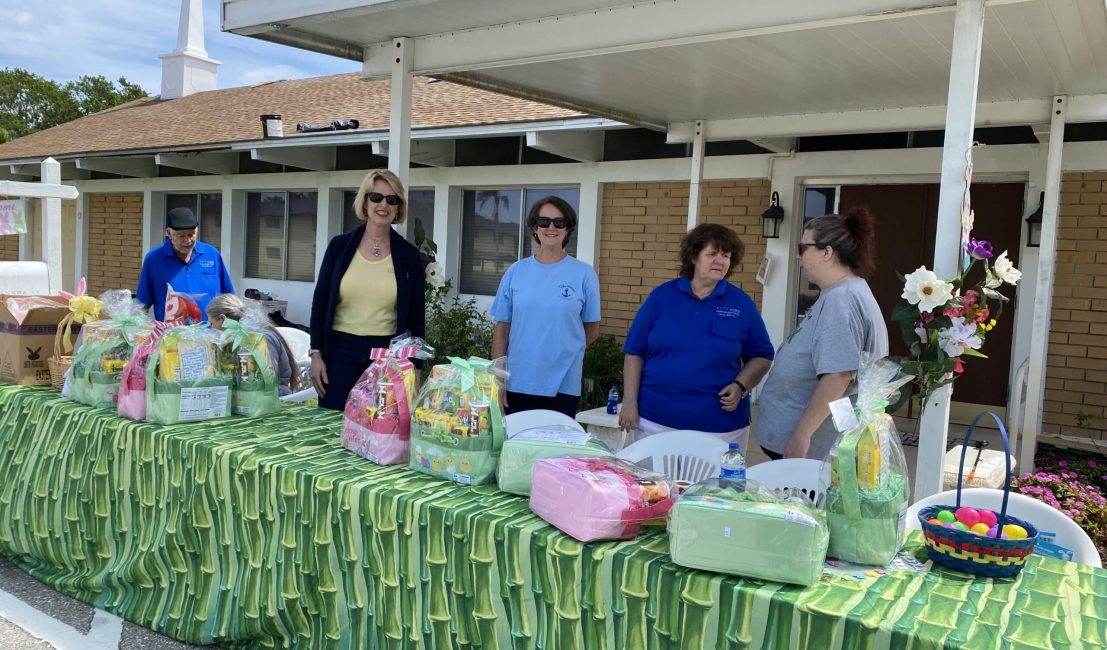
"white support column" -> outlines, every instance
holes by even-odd
[[[1042,424],[1046,367],[1052,303],[1052,292],[1057,251],[1059,193],[1062,171],[1062,159],[1067,101],[1067,97],[1057,96],[1053,98],[1053,107],[1047,157],[1038,269],[1033,309],[1033,324],[1030,347],[1025,414],[1022,420],[1021,447],[1019,462],[1020,472],[1034,472],[1034,458],[1036,450],[1036,439]]]
[[[73,282],[75,287],[82,277],[87,277],[88,261],[88,221],[87,216],[90,203],[90,199],[87,193],[82,192],[76,201],[75,246],[75,258],[73,268]]]
[[[389,128],[388,166],[400,179],[406,188],[408,184],[410,161],[411,133],[411,118],[413,83],[414,42],[405,37],[393,39],[391,74],[391,106]],[[408,225],[406,219],[404,224],[395,227],[406,237]]]
[[[342,217],[338,213],[342,205],[340,192],[332,189],[329,185],[329,174],[326,182],[320,184],[317,189],[316,231],[315,244],[315,278],[318,282],[318,272],[321,265],[323,255],[326,250],[330,240],[330,231],[336,216],[340,219]]]
[[[956,11],[947,104],[941,180],[936,231],[934,271],[941,279],[958,274],[960,259],[961,208],[966,189],[967,153],[972,145],[982,42],[985,0],[958,0]],[[948,433],[951,387],[947,386],[935,392],[924,406],[922,417],[914,491],[915,500],[940,492],[943,479],[943,461]]]
[[[577,235],[577,259],[589,264],[596,268],[598,264],[601,214],[602,210],[602,184],[590,178],[581,182],[580,189]]]
[[[705,141],[705,124],[703,120],[699,120],[694,123],[693,142],[691,165],[689,200],[687,223],[687,230],[692,230],[697,225],[700,211],[701,191],[703,172]]]
[[[61,198],[54,197],[43,198],[42,229],[41,236],[43,257],[48,267],[49,284],[51,292],[56,292],[63,287],[62,231]],[[52,158],[47,158],[41,164],[41,179],[44,184],[61,185],[61,165]]]

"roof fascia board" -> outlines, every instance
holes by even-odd
[[[247,35],[261,28],[273,28],[289,21],[309,19],[308,23],[330,21],[373,13],[385,9],[393,10],[430,4],[438,0],[312,0],[308,1],[282,0],[244,1],[240,0],[223,0],[221,30]]]
[[[62,154],[53,156],[63,163],[63,176],[65,172],[65,162],[80,158],[85,159],[120,156],[153,155],[161,153],[181,153],[230,151],[248,151],[252,149],[298,147],[337,146],[364,144],[388,139],[388,129],[366,130],[290,136],[278,139],[182,145],[126,150],[110,150]],[[592,116],[588,117],[454,127],[413,128],[413,138],[429,140],[523,135],[532,131],[549,131],[591,129],[616,129],[631,128],[627,123]],[[14,165],[33,164],[36,170],[44,156],[5,160],[0,163]]]
[[[141,178],[158,177],[157,167],[152,156],[127,156],[125,157],[115,157],[77,158],[75,162],[77,169]]]
[[[334,171],[336,167],[336,148],[332,146],[323,146],[319,147],[271,148],[254,148],[250,149],[251,158],[255,160],[291,166],[314,171]]]
[[[707,121],[707,132],[712,140],[726,140],[883,132],[907,130],[942,129],[945,125],[946,105],[923,106],[838,112],[754,117]],[[975,122],[979,126],[1003,126],[1033,124],[1048,120],[1052,107],[1050,98],[997,102],[978,103]],[[1107,95],[1087,95],[1072,98],[1067,122],[1072,123],[1107,120]],[[667,142],[675,144],[691,142],[694,122],[682,122],[670,125]]]
[[[717,41],[887,20],[901,17],[954,11],[957,0],[856,0],[849,2],[829,2],[814,0],[780,2],[764,1],[744,3],[742,11],[735,11],[733,0],[675,0],[668,2],[639,3],[604,9],[412,38],[415,49],[413,74],[421,75],[482,70]],[[390,76],[393,44],[390,40],[366,45],[362,76],[381,80]],[[1032,0],[992,0],[991,5],[1025,2]]]

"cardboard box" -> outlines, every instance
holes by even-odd
[[[50,385],[49,357],[53,355],[55,337],[59,323],[69,312],[68,301],[58,296],[26,296],[0,295],[0,381],[7,384]]]

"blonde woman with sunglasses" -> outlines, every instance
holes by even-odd
[[[538,247],[536,254],[514,263],[502,277],[491,311],[494,321],[492,358],[506,357],[509,371],[505,409],[506,413],[535,409],[550,409],[574,417],[580,400],[584,349],[599,336],[600,299],[598,278],[591,266],[568,255],[565,249],[577,223],[576,213],[569,203],[557,196],[547,196],[536,203],[528,213],[526,225]]]
[[[388,347],[389,341],[398,333],[408,332],[421,338],[425,332],[424,270],[418,250],[391,227],[404,222],[407,208],[405,188],[397,176],[389,170],[373,170],[366,176],[356,194],[353,206],[358,218],[364,222],[352,231],[333,237],[323,257],[314,293],[311,317],[311,377],[322,407],[343,411],[350,390],[370,362],[369,352],[376,347]]]

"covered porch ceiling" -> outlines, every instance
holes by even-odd
[[[694,121],[704,120],[707,140],[722,140],[944,128],[956,0],[855,0],[847,3],[818,0],[656,0],[649,2],[602,0],[515,1],[467,0],[223,0],[223,30],[362,61],[366,78],[391,77],[397,38],[413,51],[413,71],[668,132],[670,142],[692,141]],[[1070,96],[1066,122],[1107,121],[1107,7],[1104,0],[990,0],[986,6],[976,114],[977,126],[1037,125],[1049,122],[1053,95]]]

